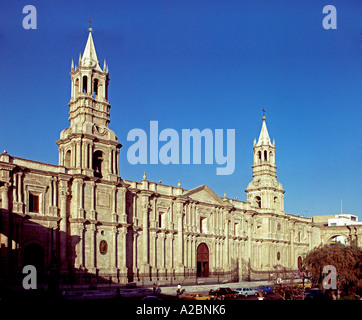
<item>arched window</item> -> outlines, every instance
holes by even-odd
[[[70,168],[71,166],[71,150],[68,150],[65,155],[64,161],[64,165],[66,168]]]
[[[274,209],[279,209],[279,202],[278,197],[274,197]]]
[[[271,150],[269,153],[269,161],[272,163],[274,163],[273,153]]]
[[[267,152],[268,151],[264,150],[264,161],[267,161]]]
[[[87,85],[88,81],[87,76],[83,76],[83,88],[82,92],[85,93],[87,93]]]
[[[93,163],[94,176],[98,177],[102,177],[102,166],[103,156],[103,152],[99,150],[98,150],[93,153],[93,159],[92,157]]]
[[[302,259],[301,256],[298,256],[297,262],[298,268],[301,272],[303,269]]]
[[[77,98],[79,94],[79,79],[77,78],[74,85],[74,97]]]
[[[258,157],[259,163],[261,163],[262,155],[261,151],[258,152]]]
[[[96,98],[94,99],[98,98],[98,79],[95,79],[93,85],[93,98]]]
[[[261,208],[261,197],[260,196],[256,196],[255,199],[256,206],[259,208]]]

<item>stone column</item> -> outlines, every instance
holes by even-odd
[[[69,193],[68,190],[68,180],[64,177],[60,177],[59,186],[59,194],[60,218],[61,216],[60,225],[60,252],[61,268],[63,271],[67,271],[68,265],[68,260],[67,251],[68,247],[67,238],[68,234],[67,211],[67,198]]]
[[[171,233],[167,233],[166,236],[166,266],[168,278],[169,279],[171,278],[174,270],[173,267],[173,261],[174,257],[173,252],[173,234]]]
[[[177,229],[176,250],[177,261],[176,268],[176,273],[178,277],[179,277],[181,281],[184,277],[184,246],[183,225],[183,214],[184,216],[183,207],[183,201],[181,200],[176,200],[175,205],[176,213]]]
[[[84,259],[83,261],[84,255],[84,251],[83,253],[84,247],[84,227],[83,223],[72,222],[72,236],[71,234],[72,239],[72,245],[74,245],[74,264],[75,268],[79,268],[84,267]]]
[[[223,260],[224,270],[226,271],[230,271],[230,246],[229,235],[230,219],[229,208],[227,207],[223,209],[224,225],[225,235],[224,248],[225,252],[224,250],[225,255]]]
[[[2,202],[1,203],[1,209],[2,229],[3,233],[0,236],[0,254],[1,260],[5,262],[4,266],[3,264],[4,269],[0,269],[1,272],[5,271],[4,274],[10,273],[10,269],[11,261],[7,260],[11,257],[10,252],[11,252],[10,248],[9,229],[9,201],[8,197],[9,187],[9,183],[6,182],[0,189]]]
[[[76,168],[81,168],[82,166],[81,159],[82,161],[81,156],[81,142],[80,140],[76,140]]]
[[[19,203],[23,204],[23,184],[22,177],[22,173],[21,171],[18,175],[18,199]],[[21,208],[22,209],[22,205]],[[22,211],[24,210],[20,210]]]
[[[188,270],[190,270],[192,267],[191,257],[192,247],[192,236],[190,235],[187,236],[186,249],[187,253],[186,254],[186,258],[185,265],[186,265]]]
[[[111,256],[110,259],[110,267],[109,269],[111,274],[112,280],[112,282],[118,283],[117,275],[118,271],[118,267],[119,259],[121,258],[119,253],[122,246],[118,246],[120,239],[118,239],[118,229],[115,225],[111,230],[112,230],[112,250],[109,252]]]
[[[295,229],[295,225],[293,222],[292,227],[290,230],[290,260],[292,265],[293,265],[295,260],[294,257],[295,256],[294,251],[295,251],[294,244],[295,231],[294,227]]]
[[[112,222],[116,223],[117,221],[118,223],[118,216],[117,211],[118,213],[117,206],[117,188],[114,184],[112,187],[111,199],[112,205]]]
[[[139,254],[140,254],[138,250],[138,243],[139,233],[136,231],[134,231],[133,236],[133,271],[135,279],[133,280],[139,280],[138,278],[136,279],[136,278],[138,275],[139,268],[138,259]]]
[[[127,277],[126,256],[126,242],[127,228],[128,227],[124,226],[118,229],[117,246],[118,255],[117,260],[117,267],[119,270],[119,282],[122,283],[127,283]]]
[[[93,170],[93,145],[90,143],[88,146],[88,155],[89,153],[88,162],[88,168],[91,170]]]
[[[142,221],[142,240],[141,238],[142,247],[141,245],[142,251],[142,268],[141,272],[144,278],[144,280],[149,280],[149,275],[150,269],[149,258],[150,254],[149,249],[149,208],[150,210],[149,198],[152,193],[152,192],[146,190],[142,190],[140,194],[141,199]]]
[[[89,274],[95,275],[96,273],[97,264],[96,260],[97,254],[97,249],[98,249],[96,245],[97,241],[96,240],[97,236],[96,235],[98,231],[94,223],[90,223],[85,225],[85,230],[86,232],[84,238],[86,242],[85,243],[85,248],[87,249],[84,253],[86,265],[85,265],[88,270]]]
[[[91,190],[90,194],[91,196],[90,211],[90,215],[89,219],[92,220],[96,220],[95,202],[96,193],[95,195],[96,183],[94,181],[90,181]]]
[[[159,235],[160,248],[160,266],[159,270],[160,280],[164,280],[165,278],[165,240],[165,233],[161,232]]]
[[[153,228],[150,232],[149,230],[149,262],[151,269],[151,276],[153,281],[155,276],[156,278],[157,272],[157,268],[159,263],[160,263],[157,258],[157,254],[159,249],[157,245],[158,238],[155,230]]]

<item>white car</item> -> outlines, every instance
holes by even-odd
[[[239,288],[233,289],[237,292],[238,296],[243,296],[245,297],[254,295],[258,295],[258,291],[254,289],[245,287],[243,288]]]

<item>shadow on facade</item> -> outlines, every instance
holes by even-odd
[[[66,286],[71,287],[77,285],[85,285],[89,288],[95,287],[99,284],[110,284],[115,281],[115,275],[99,275],[97,269],[95,273],[90,272],[85,268],[75,268],[76,252],[76,246],[80,244],[80,236],[68,236],[63,232],[59,231],[59,218],[55,217],[49,221],[43,221],[44,224],[37,223],[32,220],[26,215],[14,213],[8,210],[0,209],[0,237],[1,241],[0,254],[0,288],[4,297],[4,291],[10,293],[26,291],[23,287],[23,279],[28,275],[22,271],[25,265],[33,265],[37,271],[37,289],[55,292],[59,290],[59,286]],[[61,243],[65,243],[67,248],[62,248]],[[49,227],[43,226],[48,223]],[[67,239],[63,242],[60,239]],[[66,258],[62,259],[62,255]]]
[[[222,283],[239,280],[239,266],[232,260],[232,269],[226,270],[210,271],[202,277],[198,276],[197,270],[186,270],[182,273],[156,270],[151,268],[145,274],[133,267],[134,254],[133,247],[134,230],[129,226],[126,238],[126,260],[127,274],[120,274],[119,270],[111,274],[99,274],[98,268],[91,271],[83,267],[76,268],[77,252],[85,253],[87,249],[79,236],[70,236],[59,230],[60,218],[56,215],[38,217],[39,223],[35,222],[30,216],[13,212],[11,210],[0,209],[0,287],[12,290],[23,290],[23,279],[27,274],[22,273],[25,265],[34,265],[37,271],[37,285],[44,290],[57,291],[59,287],[66,287],[70,288],[81,285],[85,288],[95,288],[99,285],[125,285],[129,283],[144,285],[151,285],[155,283],[159,285],[195,284],[212,283]],[[83,246],[82,250],[76,249],[79,244]],[[61,243],[66,243],[66,247],[62,246]]]

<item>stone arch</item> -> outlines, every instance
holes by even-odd
[[[197,277],[208,277],[209,275],[209,249],[206,243],[204,242],[203,242],[198,245],[197,250]]]
[[[102,177],[103,163],[103,155],[104,153],[100,150],[95,150],[92,157],[92,168],[94,171],[94,176],[102,178],[100,177]]]
[[[262,155],[261,151],[258,151],[258,163],[260,164],[262,160]]]
[[[273,205],[274,209],[279,209],[280,207],[280,202],[278,197],[276,195],[273,200]]]
[[[76,99],[79,95],[80,88],[78,87],[80,86],[79,82],[80,82],[78,77],[75,81],[74,86],[74,96]]]
[[[36,269],[37,273],[37,281],[40,282],[44,282],[45,280],[45,253],[43,247],[39,244],[35,242],[32,242],[25,246],[23,253],[23,266],[29,265],[33,265]]]
[[[85,74],[82,79],[83,80],[82,87],[82,91],[83,93],[87,93],[88,91],[88,78]]]
[[[64,165],[67,169],[68,168],[72,167],[72,160],[71,153],[72,155],[71,149],[68,149],[65,154],[64,159]]]
[[[269,162],[273,164],[274,164],[274,155],[272,151],[270,151],[269,154]]]
[[[301,256],[298,256],[297,261],[298,270],[302,271],[303,270],[303,266],[302,261],[303,261]]]
[[[260,208],[262,207],[261,198],[260,196],[256,196],[254,199],[255,205],[256,207]]]
[[[97,99],[98,98],[99,90],[99,81],[96,77],[93,81],[93,87],[92,94],[94,99]]]
[[[327,244],[334,245],[338,243],[340,243],[344,245],[350,245],[350,240],[348,236],[343,234],[337,234],[335,235],[329,236],[328,241],[327,239]]]

